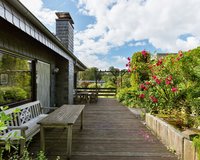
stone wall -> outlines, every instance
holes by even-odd
[[[193,146],[191,141],[183,134],[172,126],[158,118],[150,114],[146,114],[145,119],[147,125],[162,142],[164,144],[172,151],[176,151],[175,152],[181,160],[197,160],[197,155],[196,150]]]

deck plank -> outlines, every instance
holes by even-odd
[[[174,154],[170,153],[164,145],[146,128],[144,124],[131,113],[127,108],[123,106],[114,99],[99,99],[98,103],[90,104],[85,107],[84,120],[84,129],[80,132],[79,128],[80,126],[80,118],[76,123],[73,129],[72,156],[71,160],[176,160],[178,159]],[[46,138],[47,154],[48,160],[55,160],[56,156],[60,156],[61,160],[66,159],[67,135],[67,129],[46,129]],[[33,140],[29,147],[30,152],[34,155],[36,155],[39,149],[39,135],[36,135]]]

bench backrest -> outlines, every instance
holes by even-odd
[[[10,126],[19,126],[23,124],[40,115],[41,113],[42,115],[42,106],[40,102],[41,101],[33,101],[35,102],[31,102],[17,107],[11,108],[5,111],[4,111],[7,116],[8,114],[11,118],[11,120],[9,121],[7,125]],[[20,112],[18,113],[14,113],[14,112],[16,109],[20,109]],[[2,134],[4,134],[10,131],[8,130],[4,130]]]

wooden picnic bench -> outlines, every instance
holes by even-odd
[[[56,107],[42,107],[40,101],[35,101],[23,105],[6,110],[3,112],[11,118],[8,122],[7,124],[8,128],[2,131],[0,135],[0,142],[1,144],[5,144],[6,140],[10,140],[13,144],[20,144],[20,155],[22,155],[24,150],[25,144],[25,142],[29,140],[40,131],[40,126],[36,123],[38,122],[44,118],[47,117],[48,114],[44,114],[44,110],[47,109],[47,110],[52,109],[56,109]],[[21,111],[16,113],[15,114],[15,110],[18,109]],[[15,137],[24,137],[19,139],[18,138]]]
[[[80,128],[82,131],[83,127],[83,110],[85,106],[86,105],[64,105],[59,108],[51,113],[45,118],[38,122],[39,125],[40,123],[40,138],[41,148],[44,152],[45,150],[45,128],[66,128],[68,129],[67,138],[67,157],[69,160],[71,156],[72,140],[72,129],[74,124],[80,115],[81,115],[81,123]]]
[[[75,95],[74,99],[75,98],[74,100],[76,104],[78,103],[82,103],[84,104],[89,102],[90,103],[96,103],[98,101],[97,92],[93,89],[88,90],[80,89],[76,89],[75,91]]]

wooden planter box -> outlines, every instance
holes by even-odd
[[[192,141],[191,141],[180,131],[176,129],[172,126],[164,121],[148,113],[147,113],[145,117],[146,124],[161,141],[164,144],[171,150],[175,152],[181,160],[197,160],[197,155],[195,147],[193,147]]]

